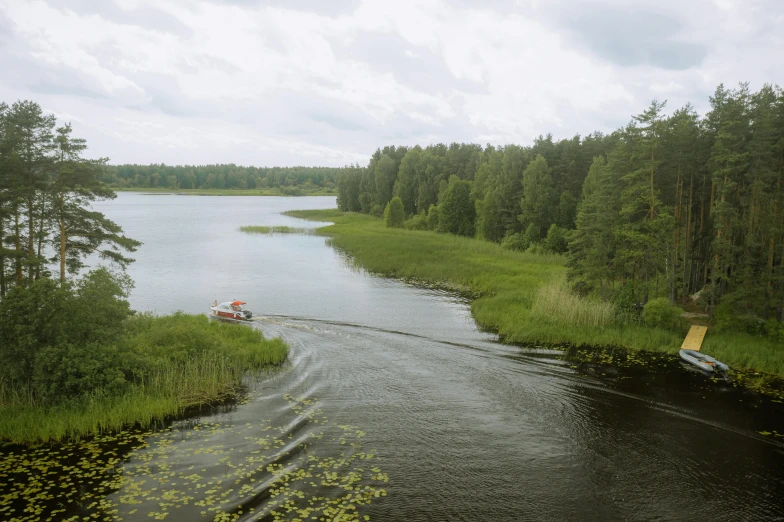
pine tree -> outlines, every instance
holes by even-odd
[[[741,190],[749,162],[747,147],[750,121],[748,101],[748,90],[746,85],[742,85],[739,90],[729,91],[720,85],[711,99],[712,112],[707,116],[716,129],[716,133],[710,156],[711,179],[712,183],[710,216],[712,220],[714,235],[711,245],[713,258],[710,266],[712,299],[710,309],[711,315],[716,305],[716,300],[723,295],[731,284],[734,273],[736,258],[740,252],[736,242],[741,233],[739,219],[742,215],[741,202]]]
[[[615,256],[616,242],[614,232],[619,220],[620,200],[617,189],[617,179],[602,156],[594,159],[583,186],[582,198],[579,204],[575,230],[570,236],[569,241],[568,266],[570,270],[569,276],[571,280],[584,282],[590,285],[598,283],[600,295],[604,296],[605,284],[611,282],[615,276],[613,264]]]
[[[671,210],[664,206],[660,198],[660,141],[663,130],[662,113],[665,104],[654,101],[645,112],[633,118],[633,123],[626,128],[625,145],[616,148],[609,168],[620,174],[623,185],[621,196],[621,213],[622,223],[616,229],[616,236],[619,242],[619,259],[628,277],[636,281],[642,278],[643,301],[647,301],[651,280],[658,280],[658,274],[664,270],[669,243],[669,238],[674,226]]]
[[[53,241],[57,254],[55,258],[59,264],[60,281],[66,280],[66,267],[70,273],[77,273],[83,266],[82,260],[91,253],[98,252],[101,258],[110,260],[124,267],[133,260],[122,255],[121,250],[132,252],[142,243],[123,236],[121,227],[98,212],[91,211],[89,205],[96,200],[113,199],[117,194],[103,186],[100,180],[100,174],[106,160],[85,160],[80,155],[86,148],[86,142],[82,139],[71,138],[72,127],[68,124],[57,129],[56,139],[58,156],[55,165],[55,174],[51,184],[52,215],[56,224],[56,236]]]
[[[37,254],[35,238],[47,232],[39,228],[46,223],[39,223],[43,216],[46,201],[40,197],[47,187],[47,176],[52,164],[53,136],[52,132],[56,123],[54,115],[45,115],[38,104],[28,101],[21,101],[13,104],[6,116],[7,161],[9,166],[11,206],[13,217],[13,242],[15,253],[15,277],[17,284],[25,284],[25,274],[27,281],[32,281],[35,277],[37,266],[44,261]]]

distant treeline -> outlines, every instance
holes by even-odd
[[[401,198],[410,227],[471,235],[518,249],[545,249],[567,252],[572,287],[633,306],[656,296],[669,297],[672,302],[685,301],[688,295],[701,292],[700,302],[720,319],[752,332],[763,331],[765,318],[781,318],[784,311],[784,97],[781,88],[766,86],[753,94],[744,83],[736,90],[719,86],[710,100],[711,110],[701,118],[689,104],[667,116],[664,103],[654,102],[625,127],[607,135],[598,132],[555,142],[550,135],[538,137],[532,146],[510,145],[499,147],[452,143],[410,148],[389,146],[375,151],[367,167],[344,168],[337,179],[339,209],[379,215],[394,196]]]
[[[152,188],[159,187],[175,189],[256,189],[298,187],[307,192],[323,189],[334,190],[338,169],[325,167],[245,167],[232,164],[191,166],[145,165],[126,164],[106,167],[103,180],[108,185],[115,188]]]

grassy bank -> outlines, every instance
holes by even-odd
[[[563,283],[566,272],[563,256],[534,254],[505,250],[495,243],[434,232],[386,228],[381,220],[370,216],[333,210],[286,212],[288,216],[335,223],[319,229],[319,233],[330,236],[333,245],[350,253],[362,267],[379,274],[426,281],[450,289],[470,293],[472,314],[480,326],[497,332],[506,340],[512,342],[618,347],[677,353],[685,333],[623,322],[608,304],[579,297],[568,290]],[[769,339],[741,334],[708,334],[703,350],[733,366],[784,376],[784,347]]]
[[[255,189],[174,189],[168,188],[157,187],[153,188],[112,188],[118,192],[133,192],[149,194],[170,194],[200,196],[287,196],[295,197],[300,196],[337,196],[337,191],[331,190],[302,191],[299,193],[286,193],[277,188]]]
[[[127,319],[124,333],[112,349],[112,358],[118,368],[111,392],[102,390],[54,405],[40,405],[25,388],[0,381],[0,439],[20,443],[45,442],[84,437],[135,425],[144,428],[167,417],[183,413],[188,408],[233,398],[242,387],[242,379],[247,374],[285,361],[288,347],[279,339],[266,340],[258,330],[242,326],[211,321],[205,316],[177,314],[163,317],[143,315]],[[86,379],[94,369],[84,365],[72,372],[74,379]]]

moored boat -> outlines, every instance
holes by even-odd
[[[695,350],[681,349],[679,352],[679,356],[685,361],[690,363],[705,371],[712,372],[725,372],[729,370],[728,365],[719,361],[714,358]]]
[[[252,313],[248,310],[245,309],[246,302],[236,300],[217,304],[217,300],[210,308],[211,312],[211,316],[221,319],[236,320],[250,320],[252,317]]]

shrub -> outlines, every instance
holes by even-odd
[[[774,318],[770,318],[765,324],[765,331],[768,336],[775,340],[779,340],[784,342],[784,323],[779,321]]]
[[[403,204],[401,198],[395,195],[388,203],[384,211],[384,219],[387,227],[402,228],[405,220],[405,213]]]
[[[524,235],[525,239],[530,243],[534,243],[539,241],[541,239],[540,232],[539,228],[532,223],[527,226]]]
[[[284,185],[279,187],[280,192],[284,195],[289,196],[301,196],[305,194],[303,190],[299,187],[295,186],[288,186]]]
[[[544,243],[544,248],[551,252],[558,253],[563,253],[567,251],[568,247],[567,237],[568,231],[567,229],[560,227],[555,224],[552,224],[547,233]]]
[[[431,204],[428,211],[427,218],[427,230],[437,231],[439,224],[439,207],[435,205]]]
[[[69,386],[62,384],[71,381],[78,372],[73,365],[84,365],[87,373],[104,370],[111,374],[112,358],[99,353],[97,348],[90,350],[80,349],[76,359],[67,367],[58,366],[54,361],[62,361],[69,357],[61,354],[72,352],[74,346],[82,347],[111,346],[123,332],[123,321],[132,314],[126,298],[131,286],[128,276],[117,276],[103,267],[90,272],[74,283],[68,282],[61,283],[46,279],[38,280],[28,287],[14,287],[0,302],[0,378],[26,386],[33,385],[30,391],[50,399],[61,397],[53,393],[60,385],[66,386],[61,398],[67,398]],[[87,384],[74,387],[81,393],[88,389]],[[70,376],[56,374],[60,371],[70,372]],[[42,372],[41,365],[48,369]]]
[[[642,316],[644,322],[647,326],[656,327],[667,329],[678,329],[681,325],[681,315],[684,311],[679,307],[670,305],[669,300],[662,297],[653,299],[646,303],[643,309]]]
[[[424,210],[403,223],[406,228],[412,230],[425,230],[428,228],[427,223],[427,216]]]
[[[617,311],[618,315],[624,317],[625,320],[635,323],[639,323],[642,319],[641,314],[642,310],[639,301],[639,296],[641,291],[638,286],[625,282],[620,285],[620,287],[615,289],[612,295],[611,299]]]
[[[75,345],[68,342],[43,348],[36,357],[33,382],[36,395],[43,403],[52,404],[77,399],[85,395],[97,393],[111,395],[118,394],[126,390],[131,377],[139,371],[139,361],[126,352],[122,352],[116,347],[93,342],[85,345]]]
[[[530,246],[530,242],[523,234],[519,233],[514,233],[506,235],[501,242],[501,246],[506,249],[510,250],[519,251],[524,251]]]
[[[718,331],[746,333],[756,335],[762,334],[765,329],[766,325],[765,321],[759,317],[750,313],[739,314],[731,304],[725,302],[718,305],[714,312],[714,323]]]

